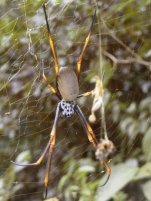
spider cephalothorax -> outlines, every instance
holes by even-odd
[[[87,121],[80,108],[76,103],[76,99],[83,96],[87,96],[93,94],[92,91],[79,95],[79,79],[82,61],[85,51],[90,39],[92,29],[96,14],[96,9],[95,11],[92,19],[92,23],[84,44],[83,48],[77,62],[76,70],[74,71],[72,68],[68,67],[63,67],[59,68],[59,66],[55,49],[53,41],[51,37],[51,34],[46,11],[45,5],[43,5],[44,13],[47,26],[49,42],[52,53],[53,58],[55,67],[55,71],[57,87],[56,88],[51,85],[48,80],[43,71],[43,78],[47,83],[47,85],[52,93],[56,95],[59,99],[60,100],[57,106],[56,111],[54,122],[52,129],[50,133],[50,137],[47,145],[42,153],[40,157],[35,163],[25,164],[20,164],[12,161],[14,164],[22,166],[36,166],[40,164],[43,160],[47,153],[48,153],[48,158],[45,175],[44,180],[45,188],[46,190],[45,195],[45,199],[47,195],[48,182],[49,178],[49,173],[51,165],[52,157],[54,149],[56,138],[58,122],[60,116],[67,117],[71,117],[74,113],[75,112],[79,117],[86,132],[88,139],[96,151],[98,142],[93,131],[91,127]],[[109,176],[110,174],[110,169],[106,161],[104,161],[104,165]]]

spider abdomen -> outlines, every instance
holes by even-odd
[[[78,80],[76,74],[72,68],[68,67],[61,67],[59,71],[58,80],[58,88],[60,93],[62,97],[65,101],[72,101],[76,99],[79,93],[79,87]]]

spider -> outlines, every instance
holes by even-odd
[[[76,70],[74,71],[72,68],[68,67],[60,67],[59,69],[59,66],[56,53],[51,35],[50,28],[47,15],[46,8],[45,4],[44,3],[43,8],[46,22],[48,34],[50,48],[53,56],[55,73],[56,79],[56,88],[54,87],[49,83],[43,69],[43,78],[46,82],[48,87],[49,87],[50,91],[58,97],[60,101],[57,106],[56,111],[54,122],[52,129],[50,133],[50,137],[47,145],[37,161],[33,163],[27,164],[22,164],[12,161],[10,161],[16,165],[23,166],[39,166],[48,152],[48,157],[46,169],[44,178],[45,194],[44,198],[48,197],[47,196],[48,182],[51,163],[56,139],[56,135],[59,117],[59,116],[67,118],[69,118],[75,113],[78,115],[87,134],[88,139],[96,152],[99,148],[99,144],[92,129],[90,125],[84,116],[80,108],[76,103],[76,99],[80,97],[92,95],[94,91],[87,92],[83,94],[79,95],[79,80],[81,68],[82,59],[90,39],[91,34],[93,25],[96,17],[96,9],[92,18],[92,22],[82,50],[77,62]],[[104,164],[108,177],[105,183],[106,183],[110,175],[110,167],[108,166],[108,162],[104,159]],[[98,160],[99,159],[101,157],[97,157]]]

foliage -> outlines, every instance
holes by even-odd
[[[114,143],[117,150],[110,164],[112,169],[111,177],[106,186],[100,187],[104,178],[101,173],[101,169],[94,156],[94,152],[90,146],[80,122],[76,116],[68,120],[61,119],[59,125],[56,148],[52,164],[48,195],[49,200],[56,200],[103,201],[107,200],[118,201],[125,201],[130,200],[134,201],[151,200],[150,190],[151,186],[150,176],[151,172],[151,150],[150,146],[151,136],[151,83],[150,79],[151,63],[151,22],[150,1],[146,0],[136,1],[132,0],[116,1],[103,1],[98,1],[97,10],[97,18],[92,33],[91,40],[86,52],[82,65],[82,73],[80,81],[80,93],[92,90],[94,86],[95,75],[102,77],[101,64],[103,64],[103,81],[105,89],[104,98],[107,130],[109,137]],[[43,177],[45,170],[45,164],[38,167],[20,168],[10,163],[11,160],[30,162],[36,160],[45,146],[49,138],[49,134],[52,127],[57,100],[49,91],[42,79],[41,72],[41,60],[44,60],[45,71],[51,83],[55,83],[52,57],[49,49],[47,32],[42,9],[43,0],[36,1],[30,0],[17,1],[3,0],[0,4],[1,17],[0,22],[0,53],[1,57],[0,80],[0,157],[1,161],[0,170],[1,175],[0,182],[0,200],[4,201],[33,200],[40,201],[43,188]],[[75,66],[90,25],[95,1],[60,1],[49,1],[46,5],[49,15],[49,20],[53,38],[55,42],[59,64],[62,65]],[[93,98],[82,98],[78,102],[88,120],[90,114]],[[96,123],[92,125],[94,131],[98,139],[102,136],[101,127],[101,116],[98,110]]]
[[[79,201],[93,200],[95,195],[95,191],[99,181],[97,177],[96,177],[94,173],[96,171],[95,162],[89,159],[82,159],[78,161],[73,159],[69,159],[66,164],[65,169],[65,175],[63,176],[62,177],[59,183],[59,191],[64,192],[64,200],[68,201],[76,199],[81,200]]]

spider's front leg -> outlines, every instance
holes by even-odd
[[[90,29],[86,38],[85,41],[83,48],[79,57],[77,63],[76,71],[78,79],[79,80],[81,68],[82,60],[87,47],[89,42],[93,26],[96,16],[96,10],[95,10],[92,18],[92,22],[90,28]]]
[[[56,77],[56,82],[57,82],[59,71],[59,66],[57,58],[57,55],[55,49],[53,40],[51,36],[50,26],[49,26],[47,13],[46,10],[45,4],[43,4],[43,7],[45,18],[46,23],[47,27],[48,35],[49,43],[53,58],[54,64],[55,73]],[[58,89],[54,88],[49,82],[44,72],[44,67],[43,70],[43,78],[47,84],[48,87],[52,93],[56,95],[59,99],[61,99]],[[43,67],[43,62],[42,65]]]
[[[51,50],[55,66],[53,67],[55,67],[56,79],[57,79],[59,71],[59,66],[56,53],[53,40],[51,36],[50,25],[49,27],[47,12],[46,13],[46,8],[45,4],[43,4],[43,8],[46,22],[48,34],[49,43]]]

